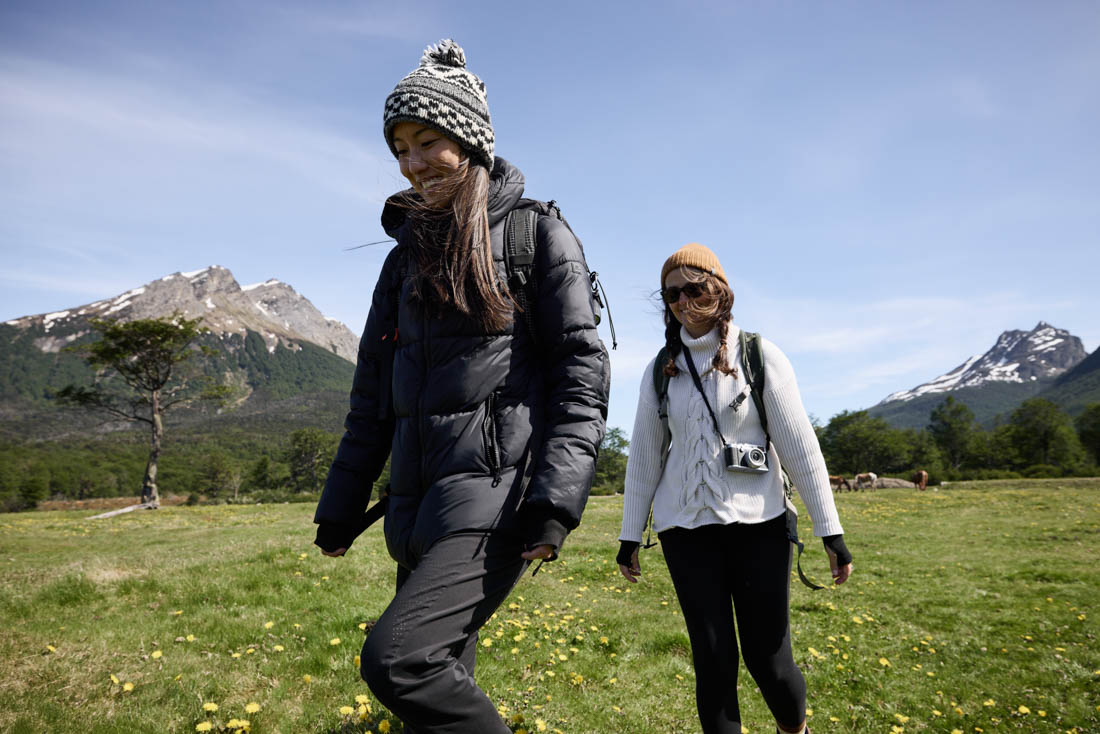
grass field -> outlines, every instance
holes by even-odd
[[[382,612],[391,595],[394,573],[376,526],[342,559],[323,558],[313,545],[310,505],[175,507],[92,521],[87,510],[0,515],[0,732],[231,732],[400,732],[358,678],[356,663],[365,624]],[[1096,620],[1100,612],[1100,480],[1034,480],[960,484],[932,491],[888,490],[837,497],[856,565],[853,579],[842,587],[814,593],[793,581],[792,622],[796,655],[809,683],[810,724],[817,732],[1100,732],[1100,654]],[[602,733],[697,732],[689,644],[659,549],[643,551],[644,582],[629,588],[614,566],[621,497],[594,498],[559,560],[523,581],[482,634],[477,677],[516,730]],[[775,727],[743,666],[740,688],[745,731],[772,733]],[[818,579],[828,577],[824,553],[817,541],[808,544],[802,567]]]

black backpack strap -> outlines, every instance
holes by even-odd
[[[504,256],[509,288],[518,305],[533,340],[538,345],[538,338],[533,310],[535,284],[533,274],[535,249],[537,245],[537,226],[538,212],[532,209],[513,209],[506,217],[504,237]]]
[[[762,427],[769,445],[770,441],[766,410],[763,398],[765,379],[765,371],[759,333],[741,331],[739,337],[745,380],[750,386],[752,398],[757,409]],[[798,576],[802,583],[813,590],[820,590],[825,588],[810,581],[801,569],[800,561],[805,545],[799,539],[797,529],[797,514],[788,506],[786,513],[786,528],[789,541],[796,546],[798,552],[796,562]],[[780,467],[786,498],[789,505],[793,499],[792,483],[785,469]]]

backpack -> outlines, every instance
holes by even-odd
[[[741,352],[741,364],[766,437],[767,446],[771,444],[763,395],[765,380],[765,371],[759,333],[741,331],[739,337]],[[668,348],[662,345],[653,364],[652,378],[658,401],[658,414],[661,424],[661,444],[658,464],[663,472],[671,446],[671,435],[668,416],[668,388],[670,376],[664,373],[664,365],[668,358]],[[814,590],[825,588],[811,582],[804,574],[800,566],[800,560],[804,547],[797,534],[797,515],[793,509],[793,483],[786,471],[780,465],[787,507],[786,517],[788,540],[798,548],[797,572],[803,584]],[[651,525],[652,510],[647,525]],[[647,541],[646,548],[655,544]]]
[[[536,345],[539,341],[531,306],[535,299],[536,284],[532,274],[537,243],[537,221],[539,215],[552,216],[564,225],[580,243],[554,200],[546,202],[522,197],[506,217],[504,233],[504,256],[509,289],[516,300],[527,327]],[[605,307],[606,293],[596,271],[590,271],[589,278],[593,299],[596,305],[595,321],[598,326],[601,322],[601,312]],[[617,341],[609,307],[607,307],[613,349],[617,349]]]

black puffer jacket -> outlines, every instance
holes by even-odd
[[[534,271],[537,345],[520,317],[501,333],[486,333],[482,327],[456,313],[428,319],[408,298],[405,209],[390,200],[383,213],[383,224],[398,243],[384,263],[360,345],[346,429],[315,514],[320,545],[328,550],[348,545],[392,447],[390,500],[385,519],[385,534],[390,553],[401,564],[412,569],[434,540],[457,531],[495,529],[513,532],[529,546],[548,543],[559,549],[566,533],[577,526],[593,479],[597,450],[605,429],[609,375],[608,356],[597,334],[589,274],[580,244],[565,225],[551,217],[539,216]],[[499,157],[490,176],[489,218],[492,248],[499,274],[504,280],[503,233],[505,217],[522,196],[524,179],[520,171]],[[392,353],[392,412],[379,392]],[[385,349],[396,334],[396,351]]]

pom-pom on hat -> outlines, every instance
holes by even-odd
[[[445,39],[425,50],[418,66],[397,84],[386,100],[384,110],[384,134],[388,145],[396,157],[392,139],[393,128],[400,122],[417,122],[440,131],[456,142],[472,156],[473,160],[492,170],[494,158],[494,135],[486,98],[486,88],[481,79],[467,69],[464,50],[451,39]]]
[[[728,286],[730,285],[728,280],[715,253],[705,246],[697,243],[689,243],[680,248],[665,261],[661,271],[661,288],[664,288],[665,279],[670,272],[682,266],[692,267],[716,277]]]

